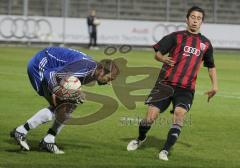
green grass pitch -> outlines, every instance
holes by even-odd
[[[202,94],[210,88],[210,82],[206,68],[202,68],[198,77],[196,93],[194,102],[191,111],[187,114],[185,126],[178,141],[171,152],[169,157],[170,161],[166,162],[158,160],[158,153],[164,142],[170,125],[171,117],[169,110],[162,114],[149,132],[148,140],[142,148],[133,152],[126,152],[126,146],[129,141],[137,136],[138,129],[137,124],[137,120],[132,120],[132,123],[121,120],[127,118],[135,119],[144,117],[146,110],[146,106],[141,102],[137,102],[137,107],[131,110],[126,108],[118,99],[111,86],[91,87],[83,87],[84,90],[94,93],[109,95],[113,98],[118,101],[119,106],[116,112],[104,119],[88,125],[69,125],[65,127],[57,138],[57,142],[61,148],[65,151],[65,155],[55,155],[38,150],[38,143],[45,134],[51,123],[48,123],[39,127],[28,134],[28,139],[31,146],[31,152],[25,152],[19,151],[19,147],[15,143],[9,136],[9,132],[17,126],[23,123],[30,117],[40,109],[47,106],[46,101],[35,93],[31,86],[26,73],[26,65],[31,56],[35,54],[41,48],[30,48],[0,47],[0,146],[0,168],[41,168],[45,167],[60,168],[77,168],[81,167],[102,168],[115,168],[124,167],[129,168],[138,167],[147,167],[208,168],[225,168],[240,167],[240,140],[239,127],[240,113],[239,109],[240,95],[239,85],[240,81],[240,52],[215,52],[215,59],[218,72],[219,86],[219,93],[207,104],[207,97]],[[103,58],[117,58],[122,57],[128,60],[128,67],[146,66],[151,67],[160,67],[161,63],[156,62],[152,51],[143,51],[135,49],[126,54],[117,53],[111,56],[105,56],[103,50],[93,51],[83,49],[87,54],[92,55],[94,59],[99,60]],[[96,111],[102,105],[89,101],[77,109],[74,115],[85,116],[89,115]],[[130,82],[139,80],[139,76],[132,76],[128,78]],[[139,93],[148,95],[148,90],[141,90]],[[150,83],[155,84],[153,79]]]

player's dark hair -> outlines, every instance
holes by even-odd
[[[114,61],[110,59],[104,59],[99,62],[100,66],[100,67],[104,69],[104,74],[106,74],[110,73],[114,76],[117,76],[120,72],[119,68],[118,67]]]
[[[194,11],[198,11],[198,12],[202,13],[203,17],[202,19],[204,22],[205,14],[205,13],[203,9],[197,6],[194,6],[189,9],[188,10],[186,17],[187,18],[189,18],[190,14]]]

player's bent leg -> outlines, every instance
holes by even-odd
[[[147,133],[150,129],[152,124],[157,118],[159,114],[159,109],[153,106],[149,106],[147,114],[145,119],[141,120],[140,124],[139,125],[139,135],[137,139],[131,140],[127,146],[127,150],[129,151],[133,151],[137,149],[145,142],[147,138],[146,135]]]
[[[184,116],[187,111],[187,110],[181,107],[176,107],[174,111],[173,118],[173,122],[172,126],[169,131],[168,134],[166,143],[165,143],[163,148],[159,154],[159,159],[167,161],[168,159],[168,155],[169,151],[171,148],[176,142],[180,135],[182,126],[183,126]]]
[[[53,112],[49,109],[51,108],[44,108],[40,110],[29,119],[27,121],[24,125],[20,125],[20,126],[16,128],[17,131],[26,135],[30,129],[33,129],[37,127],[42,124],[46,123],[52,120],[54,116]]]
[[[53,116],[53,114],[48,108],[44,108],[39,111],[33,116],[23,125],[18,126],[17,128],[10,132],[10,136],[15,139],[22,149],[26,150],[30,150],[30,146],[28,145],[26,137],[29,130],[32,129],[33,129],[42,124],[52,120]]]
[[[58,147],[55,142],[55,138],[57,134],[59,134],[61,130],[64,126],[64,123],[69,119],[72,112],[76,109],[77,105],[73,103],[66,102],[58,105],[54,110],[55,115],[55,119],[52,126],[48,131],[47,135],[42,139],[39,145],[39,146],[41,150],[45,150],[52,153],[57,154],[63,154],[64,152],[58,148]]]
[[[160,111],[157,107],[150,105],[149,105],[147,113],[145,119],[142,120],[139,125],[139,134],[138,139],[140,140],[144,140],[146,137],[147,132],[150,130],[151,126],[153,123],[158,117]]]
[[[173,124],[177,124],[181,126],[183,126],[184,119],[185,115],[187,112],[187,110],[185,108],[181,107],[176,107],[174,111],[173,118]]]
[[[48,108],[43,108],[45,109],[42,109],[39,111],[33,116],[28,120],[27,119],[27,124],[28,124],[30,129],[33,129],[44,123],[48,122],[52,120],[54,116],[53,112]]]

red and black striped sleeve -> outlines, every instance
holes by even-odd
[[[209,41],[209,45],[208,48],[203,57],[204,65],[206,67],[210,68],[214,68],[215,67],[213,53],[213,48],[210,42]]]
[[[154,45],[153,46],[153,50],[154,48],[155,52],[160,51],[163,55],[169,52],[171,52],[169,51],[173,48],[172,47],[176,45],[176,37],[175,33],[170,33],[172,34],[169,34],[163,37],[159,42]]]

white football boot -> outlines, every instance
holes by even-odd
[[[141,141],[142,140],[135,139],[129,142],[129,144],[127,146],[127,150],[129,151],[133,151],[137,149],[145,142],[147,138],[145,138],[145,139]]]
[[[14,138],[23,150],[25,150],[29,151],[30,149],[29,145],[28,144],[26,139],[26,135],[23,133],[21,133],[17,131],[16,130],[15,128],[14,130],[10,132],[10,137]]]
[[[162,150],[159,154],[159,159],[161,160],[168,161],[168,151],[164,150]]]
[[[39,144],[40,151],[41,150],[45,150],[51,153],[58,154],[64,154],[64,151],[60,150],[55,143],[48,143],[43,140],[45,139],[42,139]]]

